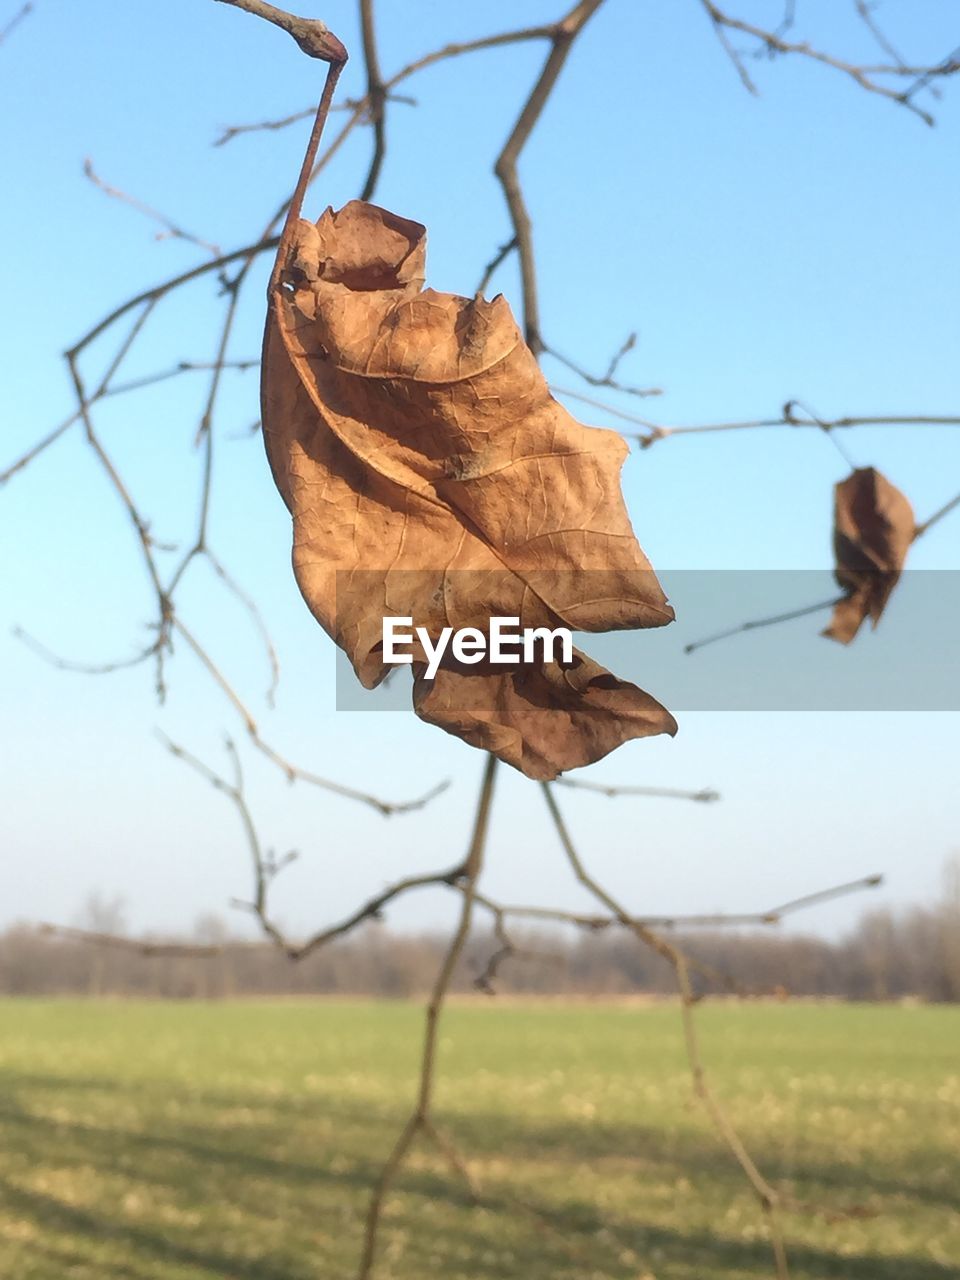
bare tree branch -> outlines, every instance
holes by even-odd
[[[644,428],[642,433],[623,432],[625,436],[636,440],[645,448],[666,439],[678,436],[747,430],[788,428],[814,428],[825,432],[862,427],[915,427],[919,426],[946,427],[960,426],[960,416],[942,415],[908,414],[844,416],[831,419],[796,415],[802,403],[796,399],[785,402],[780,417],[682,425],[667,425],[636,414],[569,388],[551,385],[554,394],[568,397],[602,410],[622,420],[633,423]]]
[[[520,261],[525,335],[527,344],[536,356],[545,349],[542,341],[531,222],[518,176],[517,165],[519,157],[540,117],[578,34],[600,6],[603,0],[580,0],[551,32],[551,48],[542,70],[494,166],[495,173],[502,186],[508,207]]]
[[[102,947],[126,951],[150,958],[170,957],[204,959],[213,958],[223,955],[226,949],[226,944],[200,944],[144,940],[121,935],[43,922],[36,927],[41,935],[54,936]],[[262,944],[240,944],[232,940],[229,947],[248,946],[258,946]]]
[[[315,115],[316,106],[310,106],[284,117],[245,124],[224,127],[219,135],[213,143],[214,147],[221,147],[229,143],[236,137],[247,133],[265,131],[279,131],[307,119],[312,119]]]
[[[633,349],[636,343],[636,334],[631,333],[612,358],[605,373],[599,376],[589,373],[585,368],[560,353],[553,347],[545,346],[545,352],[574,372],[590,385],[601,388],[606,387],[621,392],[643,398],[664,394],[660,388],[644,388],[624,384],[616,380],[615,375],[621,361],[627,353]]]
[[[735,32],[747,36],[756,42],[757,50],[770,56],[796,55],[829,67],[842,73],[867,92],[884,97],[914,113],[928,125],[934,124],[933,116],[914,102],[913,97],[925,76],[924,84],[935,78],[947,78],[960,69],[960,61],[954,52],[933,67],[909,67],[898,58],[891,64],[859,64],[842,59],[817,48],[807,42],[788,41],[781,30],[769,30],[729,14],[712,0],[700,0],[725,50],[732,59],[743,82],[750,91],[755,93],[756,89],[743,61],[743,56],[729,43],[728,32]],[[905,89],[884,83],[884,78],[912,77],[917,82]]]
[[[366,97],[368,116],[373,129],[374,145],[369,169],[359,198],[365,201],[370,200],[377,186],[386,152],[386,107],[387,91],[380,69],[373,6],[373,0],[359,0],[363,50],[367,76],[367,92]]]
[[[299,780],[335,794],[370,806],[385,816],[414,811],[422,808],[449,787],[449,781],[444,781],[414,800],[399,803],[387,802],[370,793],[334,782],[293,763],[278,752],[264,740],[254,717],[207,651],[178,617],[173,617],[172,625],[227,697],[240,717],[252,742],[260,752],[278,766],[291,782]]]
[[[0,46],[4,43],[25,18],[33,11],[34,5],[31,0],[27,0],[0,31]]]
[[[481,296],[485,293],[493,276],[502,264],[517,248],[517,240],[515,236],[502,245],[487,264],[475,291],[476,295]]]
[[[507,917],[508,909],[479,894],[474,894],[476,905],[483,907],[492,914],[494,925],[494,936],[498,945],[489,955],[483,968],[474,980],[474,987],[488,995],[492,996],[496,994],[495,981],[503,964],[510,959],[526,958],[544,962],[562,960],[557,955],[519,946],[509,934]]]
[[[695,1094],[703,1104],[718,1131],[756,1193],[768,1222],[778,1280],[790,1280],[779,1215],[781,1199],[779,1194],[760,1172],[709,1086],[703,1064],[692,1010],[695,1000],[689,978],[689,961],[682,951],[663,939],[625,910],[614,897],[590,875],[577,852],[549,784],[542,783],[542,790],[562,846],[576,878],[616,919],[645,945],[667,960],[675,971],[680,992],[684,1030]]]
[[[460,888],[464,872],[463,863],[440,871],[401,879],[373,896],[342,920],[322,927],[305,939],[296,941],[287,936],[269,913],[269,891],[277,875],[298,856],[294,850],[279,858],[264,849],[246,799],[240,758],[232,739],[226,739],[226,748],[233,766],[234,780],[230,782],[197,757],[158,731],[158,736],[173,756],[186,764],[231,801],[240,818],[247,844],[253,872],[253,892],[250,900],[237,902],[255,916],[264,935],[292,961],[299,961],[331,942],[347,934],[365,921],[380,919],[384,908],[395,899],[414,889],[443,886]],[[373,801],[375,807],[381,808],[379,802]]]
[[[883,883],[883,876],[875,874],[857,880],[826,888],[761,911],[689,914],[677,913],[662,915],[634,914],[630,919],[647,928],[658,929],[663,928],[674,929],[689,928],[702,929],[776,926],[781,923],[784,917],[820,904],[877,887]],[[623,922],[615,915],[591,915],[538,906],[514,905],[494,902],[488,898],[477,897],[477,901],[496,915],[569,925],[593,931],[604,930]]]
[[[218,2],[232,5],[279,27],[293,38],[302,52],[311,57],[333,64],[343,65],[347,60],[346,49],[320,19],[306,19],[294,16],[262,0],[218,0]]]
[[[914,541],[923,536],[940,521],[960,506],[960,492],[958,494],[938,509],[922,523],[917,526],[914,532]]]
[[[395,87],[411,76],[439,62],[475,52],[505,46],[510,44],[552,38],[553,26],[540,26],[499,33],[465,42],[451,43],[418,58],[402,68],[385,82],[386,100],[416,105],[416,99],[393,93]],[[239,134],[264,130],[272,131],[285,128],[315,115],[315,108],[311,106],[283,118],[227,127],[214,145],[223,145]],[[359,119],[365,116],[371,106],[367,96],[359,100],[347,100],[341,107],[354,113]]]
[[[194,244],[206,250],[215,258],[222,256],[220,247],[186,231],[164,214],[122,190],[106,183],[94,170],[92,160],[88,157],[84,159],[83,172],[90,182],[97,187],[109,197],[127,205],[160,225],[165,230],[157,235],[157,239],[175,238]]]
[[[427,1009],[418,1094],[415,1107],[399,1136],[384,1166],[370,1201],[365,1227],[363,1252],[358,1272],[358,1280],[367,1280],[373,1270],[384,1201],[417,1135],[422,1131],[438,1143],[438,1132],[432,1116],[432,1107],[439,1021],[454,970],[470,932],[477,882],[482,871],[487,830],[497,766],[496,758],[488,755],[469,847],[463,866],[462,906],[458,924],[437,977]],[[473,1190],[473,1184],[465,1165],[458,1157],[453,1162]],[[449,1144],[444,1141],[439,1144],[449,1154]]]
[[[684,652],[689,654],[720,641],[740,634],[790,621],[835,607],[846,596],[840,595],[817,603],[767,617],[748,621],[731,628],[685,645]]]
[[[854,6],[858,15],[883,53],[888,57],[899,67],[906,66],[905,61],[902,56],[892,44],[875,19],[873,12],[874,5],[871,0],[854,0]]]
[[[622,796],[639,796],[683,799],[704,803],[718,802],[721,797],[717,791],[710,789],[690,790],[627,784],[611,785],[564,777],[556,779],[556,785],[598,793],[611,798]]]

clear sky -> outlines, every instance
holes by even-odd
[[[534,222],[546,340],[587,367],[602,369],[629,331],[639,334],[622,376],[666,392],[655,402],[601,396],[675,424],[776,415],[786,399],[800,396],[821,414],[958,413],[957,341],[960,84],[946,87],[933,129],[834,71],[801,60],[751,63],[761,95],[746,94],[696,0],[607,0],[578,43],[521,166]],[[104,0],[84,5],[43,0],[0,48],[3,168],[8,194],[0,207],[4,325],[0,469],[71,409],[70,385],[59,353],[125,296],[199,262],[201,250],[170,239],[83,179],[81,162],[225,250],[251,241],[293,183],[307,126],[210,147],[221,126],[293,113],[317,95],[318,72],[281,33],[212,0],[170,0],[159,9]],[[236,717],[186,652],[175,658],[167,707],[157,707],[147,667],[96,679],[51,669],[9,635],[18,624],[67,657],[92,661],[127,655],[142,641],[151,606],[130,527],[79,435],[73,433],[0,491],[3,884],[0,919],[72,919],[92,888],[124,896],[134,928],[176,929],[248,892],[248,858],[233,810],[157,744],[155,726],[218,767],[225,732],[243,738]],[[585,775],[603,781],[720,790],[718,805],[561,795],[584,854],[639,912],[755,909],[876,870],[890,878],[877,903],[930,899],[944,859],[959,846],[955,713],[682,712],[677,739],[630,743]],[[263,734],[284,753],[334,779],[402,799],[448,776],[452,788],[424,813],[391,819],[284,779],[243,745],[251,802],[266,843],[304,855],[276,887],[277,912],[294,929],[338,916],[390,878],[451,862],[462,853],[482,760],[478,753],[407,715],[335,712],[332,646],[307,613],[289,571],[289,522],[249,425],[258,415],[257,373],[230,374],[214,425],[219,452],[211,512],[215,548],[269,617],[284,668],[276,712],[264,706],[265,663],[243,612],[202,564],[192,570],[180,607],[262,719]],[[783,430],[672,439],[628,458],[623,484],[639,540],[659,569],[822,569],[830,564],[831,488],[847,467],[829,441],[812,432]],[[542,45],[521,45],[438,64],[407,85],[418,105],[393,104],[379,202],[429,227],[429,283],[468,295],[509,228],[491,165],[544,56]],[[200,472],[192,444],[205,387],[200,374],[112,402],[100,416],[104,435],[161,540],[187,540]],[[580,905],[534,785],[504,769],[491,836],[489,890],[509,901]],[[381,58],[385,73],[444,43],[559,16],[561,0],[380,0]],[[857,465],[876,465],[909,495],[921,519],[960,490],[960,429],[850,431],[842,441]],[[212,356],[221,304],[209,279],[164,304],[128,368],[130,377]],[[938,59],[958,43],[955,8],[936,0],[887,0],[880,11],[910,59]],[[845,56],[875,58],[847,3],[805,0],[798,32]],[[308,199],[313,214],[357,195],[372,144],[359,130]],[[341,95],[360,96],[365,86],[353,0],[302,1],[353,49]],[[956,569],[960,560],[960,511],[912,550],[914,568]],[[245,297],[231,355],[258,354],[266,263]],[[428,893],[390,918],[412,928],[445,920],[452,904]],[[805,917],[806,928],[841,930],[863,905],[849,901]],[[810,618],[791,624],[791,650],[827,646]],[[884,626],[839,655],[854,668],[863,649],[884,645]],[[494,283],[518,306],[518,276],[509,264]],[[741,641],[767,653],[784,642],[773,629]],[[770,20],[782,6],[745,0],[738,12]],[[585,421],[616,427],[616,418],[568,402]],[[576,389],[576,376],[547,358],[548,377]],[[101,346],[88,354],[91,379],[111,353]],[[956,661],[956,633],[941,637],[946,661]],[[0,25],[20,4],[3,0]]]

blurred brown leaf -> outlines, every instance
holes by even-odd
[[[337,213],[327,210],[316,225],[301,220],[270,309],[264,347],[262,395],[264,438],[274,477],[293,518],[293,563],[299,587],[316,618],[348,656],[364,687],[374,688],[389,672],[382,655],[383,615],[411,617],[434,637],[442,626],[489,628],[490,616],[519,617],[521,627],[545,626],[594,631],[661,626],[674,615],[633,533],[618,484],[627,445],[613,432],[582,427],[554,399],[503,298],[469,299],[424,289],[425,229],[374,206],[354,200]],[[415,661],[414,706],[420,716],[541,780],[593,761],[628,739],[677,730],[672,716],[652,697],[575,652],[573,666],[463,667],[446,660],[432,682]]]
[[[898,580],[916,529],[914,514],[909,499],[874,468],[859,468],[835,487],[834,547],[836,562],[835,577],[847,595],[835,606],[831,623],[822,634],[844,644],[850,643],[868,616],[876,627]]]

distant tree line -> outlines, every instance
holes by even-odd
[[[142,955],[133,939],[126,945],[106,945],[17,924],[0,935],[0,994],[44,996],[85,994],[171,998],[220,998],[244,995],[367,995],[386,998],[417,997],[430,987],[444,944],[440,935],[395,933],[377,923],[294,964],[267,943],[248,943],[233,937],[219,917],[198,920],[192,940],[217,948],[214,956]],[[875,1001],[911,997],[940,1002],[960,1002],[960,866],[948,867],[943,897],[936,906],[866,911],[845,938],[832,940],[776,930],[692,932],[675,936],[693,960],[698,989]],[[493,935],[478,934],[466,949],[453,988],[461,992],[486,986],[499,992],[556,995],[668,994],[675,990],[670,968],[620,929],[612,927],[596,931],[518,933],[512,939],[517,951],[503,956],[491,971],[490,960],[503,946]],[[121,904],[91,898],[84,923],[102,933],[123,934]]]

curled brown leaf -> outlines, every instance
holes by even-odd
[[[661,626],[674,614],[634,535],[618,484],[627,446],[613,432],[583,427],[555,400],[504,299],[465,298],[424,289],[425,231],[421,225],[356,200],[314,223],[300,221],[271,303],[264,343],[262,395],[264,438],[275,480],[293,517],[293,561],[298,584],[315,617],[345,652],[365,687],[377,686],[389,670],[382,657],[383,616],[410,616],[434,636],[443,626],[489,628],[490,617],[518,617],[522,626],[594,631]],[[573,663],[490,669],[444,663],[432,682],[415,662],[414,708],[419,715],[541,780],[597,759],[630,738],[676,730],[674,719],[656,700],[575,652]]]
[[[834,544],[836,562],[835,577],[846,594],[835,606],[831,623],[822,634],[844,644],[850,643],[867,617],[876,626],[897,583],[916,530],[913,510],[907,497],[874,468],[858,468],[835,487]]]

